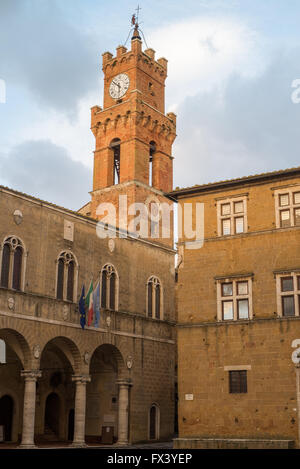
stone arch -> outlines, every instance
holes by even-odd
[[[118,379],[121,379],[128,378],[128,370],[126,366],[125,361],[121,352],[118,347],[114,345],[109,343],[102,343],[104,344],[97,345],[94,349],[91,354],[90,365],[90,372],[91,370],[91,366],[92,360],[94,355],[97,351],[102,350],[111,355],[113,358],[115,362],[117,367]]]
[[[23,334],[14,329],[6,328],[0,328],[0,337],[16,354],[20,361],[22,365],[23,369],[30,369],[32,365],[32,356],[29,345]]]
[[[74,374],[81,372],[82,365],[82,361],[79,349],[75,343],[71,339],[64,336],[55,336],[50,339],[43,345],[40,357],[40,363],[44,352],[49,345],[54,346],[57,350],[59,355],[61,352],[67,359],[71,366],[72,370]]]

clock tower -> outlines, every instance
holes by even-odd
[[[118,216],[121,197],[126,195],[128,207],[132,204],[150,204],[155,202],[158,206],[162,205],[172,207],[172,202],[166,194],[172,190],[173,168],[172,145],[176,136],[176,116],[173,112],[165,114],[165,81],[167,77],[167,62],[165,58],[155,59],[155,51],[150,48],[143,51],[138,25],[136,23],[129,50],[123,46],[117,47],[115,58],[109,51],[103,54],[102,68],[104,75],[104,97],[103,108],[94,105],[91,110],[91,129],[95,137],[93,188],[91,195],[90,215],[94,218],[101,219],[98,208],[102,203],[112,203],[116,209],[117,218],[116,225],[121,226]],[[171,219],[171,234],[168,240],[161,232],[161,226],[158,235],[148,237],[156,242],[173,246],[173,223]]]

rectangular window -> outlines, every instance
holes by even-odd
[[[223,319],[226,320],[232,320],[234,319],[233,310],[233,302],[231,301],[224,301],[222,302],[223,308]]]
[[[279,196],[280,203],[281,208],[283,206],[288,206],[289,204],[289,194],[283,194]]]
[[[231,211],[231,208],[230,203],[226,203],[228,204],[222,204],[221,208],[221,212],[222,216],[225,215],[230,215]]]
[[[288,210],[281,210],[280,213],[280,226],[283,227],[289,227],[290,225],[290,211]]]
[[[299,186],[295,187],[297,188],[293,188],[284,190],[279,189],[275,191],[276,222],[276,228],[286,228],[300,225],[300,195]]]
[[[287,317],[290,316],[300,316],[300,277],[299,272],[290,272],[292,273],[283,275],[277,274],[277,299],[278,315]]]
[[[232,234],[231,233],[231,223],[230,219],[226,219],[222,220],[222,233],[224,236]]]
[[[248,319],[249,317],[249,308],[248,299],[242,299],[237,301],[238,307],[238,318],[241,319]]]
[[[232,296],[233,294],[233,284],[231,283],[223,283],[222,286],[222,295],[225,296]]]
[[[240,370],[238,371],[229,371],[229,392],[232,393],[247,393],[247,371],[245,370]]]
[[[252,314],[251,310],[252,306],[252,281],[250,277],[246,279],[235,279],[231,281],[223,281],[219,280],[218,290],[218,320],[235,320],[252,318]]]
[[[300,225],[300,208],[296,208],[298,209],[295,209],[294,214],[295,225],[298,226]]]
[[[244,218],[242,217],[236,217],[235,220],[235,232],[236,234],[243,233],[244,231]]]
[[[282,310],[283,316],[294,316],[295,314],[295,309],[294,296],[283,296],[282,299]]]
[[[240,197],[219,201],[217,202],[218,224],[218,236],[227,236],[231,235],[245,233],[247,225],[246,218],[246,197]]]

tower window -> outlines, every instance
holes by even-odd
[[[115,139],[111,142],[110,147],[113,152],[113,184],[119,184],[120,182],[120,139]]]
[[[151,141],[149,145],[150,146],[149,151],[149,185],[152,186],[153,184],[153,156],[156,151],[156,145],[154,141]]]

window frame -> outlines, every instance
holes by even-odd
[[[248,394],[248,376],[247,369],[241,369],[239,370],[228,370],[228,378],[229,394]],[[238,388],[240,388],[237,390],[233,390],[236,383],[233,383],[232,377],[235,375],[239,376]],[[242,375],[243,377],[244,375],[245,379],[244,384],[241,379]]]
[[[154,275],[153,275],[148,278],[148,279],[146,283],[146,317],[158,320],[163,320],[164,316],[163,303],[163,290],[162,283],[158,277]],[[160,297],[159,300],[159,304],[160,308],[159,317],[157,317],[156,313],[157,297],[157,293],[156,291],[158,285],[159,287],[159,293]],[[152,298],[151,304],[152,308],[152,314],[150,317],[149,312],[149,293],[150,287],[149,289],[149,284],[151,284]]]
[[[24,292],[25,288],[25,284],[26,268],[28,252],[22,239],[18,236],[10,234],[11,235],[6,236],[1,244],[0,253],[0,286],[11,290]],[[21,258],[20,279],[20,288],[18,289],[13,288],[14,274],[14,252],[17,248],[21,248],[22,252]],[[1,275],[2,277],[2,269],[3,253],[5,245],[9,245],[10,255],[8,270],[8,286],[2,286]]]
[[[293,227],[300,227],[300,224],[295,223],[296,219],[295,215],[296,209],[300,209],[300,203],[296,204],[295,201],[295,194],[299,192],[300,194],[300,185],[296,186],[283,188],[278,189],[274,191],[275,203],[275,211],[276,229],[285,229]],[[289,214],[290,224],[287,226],[281,226],[281,212],[289,210]],[[280,198],[284,195],[288,195],[289,202],[288,205],[280,206]]]
[[[300,317],[300,269],[296,270],[287,272],[275,273],[276,279],[276,284],[277,306],[277,313],[279,317],[287,318],[296,317]],[[291,297],[294,296],[294,315],[283,315],[283,297]],[[282,280],[285,278],[293,278],[293,290],[283,291],[282,288]]]
[[[117,270],[114,265],[110,263],[106,263],[102,268],[100,272],[100,307],[107,310],[112,311],[118,311],[119,307],[119,276]],[[111,292],[111,287],[110,280],[113,274],[115,279],[114,290],[114,309],[111,308],[111,304],[112,305],[110,296]],[[104,272],[106,272],[106,290],[105,307],[104,305],[102,296],[103,294],[103,290],[102,286],[103,284],[102,280]]]
[[[217,229],[219,237],[226,237],[240,235],[247,233],[248,229],[247,210],[247,195],[241,196],[234,196],[223,199],[217,200]],[[230,234],[223,234],[223,220],[230,220]],[[236,219],[243,218],[243,231],[238,233],[236,231]],[[230,204],[230,214],[222,215],[222,205]],[[243,202],[243,211],[235,213],[234,209],[235,207],[235,203]]]
[[[248,276],[227,277],[217,278],[217,320],[222,322],[237,321],[248,321],[253,319],[253,312],[252,289],[252,285],[253,275],[246,275]],[[248,318],[238,318],[238,305],[240,300],[248,300]],[[233,319],[224,319],[223,308],[224,302],[233,302]],[[248,284],[247,294],[238,294],[238,283],[244,283],[247,282]],[[227,284],[232,284],[232,295],[223,295],[223,285]]]
[[[69,302],[76,303],[77,299],[78,277],[79,266],[77,258],[71,250],[62,250],[55,261],[56,265],[55,290],[55,296],[56,300]],[[72,300],[68,299],[68,289],[69,269],[69,265],[72,261],[74,265],[73,276],[73,296]],[[58,285],[59,263],[61,259],[63,262],[63,279],[62,294],[62,298],[58,298]]]

